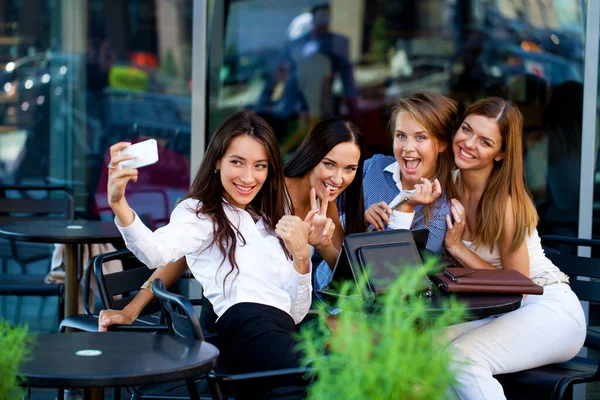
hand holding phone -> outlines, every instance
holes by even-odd
[[[118,166],[121,168],[134,169],[143,167],[158,162],[158,151],[156,139],[150,139],[137,143],[133,144],[120,151],[120,154],[129,155],[133,155],[135,159],[121,161]]]

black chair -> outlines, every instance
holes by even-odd
[[[98,286],[101,303],[101,309],[111,309],[120,310],[127,306],[135,296],[143,283],[152,275],[153,271],[137,260],[129,250],[121,250],[99,255],[90,260],[84,275],[84,314],[70,316],[64,319],[59,326],[62,333],[68,328],[89,332],[97,332],[98,324],[98,313],[91,313],[88,301],[91,291],[90,287],[92,270]],[[160,315],[161,308],[159,302],[155,301],[144,308],[137,320],[131,325],[112,325],[109,330],[130,331],[138,331],[162,333],[168,333],[169,329],[163,322]],[[115,260],[121,260],[127,267],[124,271],[104,275],[103,264]]]
[[[26,243],[18,243],[12,240],[0,239],[0,258],[2,262],[2,269],[0,277],[0,295],[31,296],[40,296],[44,298],[58,296],[58,320],[61,321],[64,314],[63,295],[64,289],[63,285],[45,283],[45,274],[34,274],[28,273],[27,266],[38,261],[48,260],[48,273],[52,251],[51,246],[42,244]],[[72,191],[68,187],[53,185],[0,185],[0,222],[17,222],[24,219],[39,218],[65,219],[70,220],[74,218],[74,199]],[[8,274],[8,259],[14,260],[20,266],[20,274]],[[20,315],[21,299],[19,297],[17,305],[17,315]],[[42,303],[40,309],[40,315],[45,304]],[[41,192],[45,196],[38,196]],[[59,198],[54,194],[60,194]]]
[[[160,301],[168,325],[172,333],[178,336],[200,340],[205,340],[218,346],[218,336],[214,334],[205,337],[198,318],[191,303],[187,298],[170,292],[166,290],[163,282],[156,278],[153,282],[153,289],[154,293]],[[285,377],[302,377],[311,372],[311,368],[291,368],[278,370],[239,374],[232,374],[212,372],[207,375],[208,387],[213,399],[220,400],[228,398],[227,393],[231,393],[231,384],[247,381]],[[276,398],[279,392],[289,396],[290,392],[296,391],[296,388],[278,388],[266,394],[265,398]],[[195,399],[199,398],[197,387],[192,385],[188,382],[188,387],[190,398]],[[209,312],[211,308],[205,307],[202,312]]]
[[[522,399],[549,398],[558,400],[571,397],[573,385],[583,383],[595,382],[600,380],[599,360],[577,356],[569,361],[562,363],[554,364],[510,374],[505,374],[496,376],[503,386],[508,399]],[[570,276],[570,285],[581,301],[587,301],[591,304],[600,304],[600,259],[583,257],[579,257],[575,255],[562,254],[552,249],[546,249],[546,256],[566,274]],[[542,236],[543,244],[582,246],[600,249],[600,240],[580,239],[574,237],[550,236]],[[600,350],[600,333],[588,327],[587,335],[584,347],[593,350]],[[579,277],[586,279],[580,281]]]

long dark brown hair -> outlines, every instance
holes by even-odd
[[[268,170],[267,177],[261,189],[246,208],[263,218],[266,228],[271,234],[275,235],[275,227],[277,223],[291,206],[286,190],[278,143],[270,125],[262,118],[251,112],[239,112],[226,119],[216,130],[209,142],[204,158],[193,182],[186,196],[200,201],[196,213],[201,213],[211,218],[213,223],[213,238],[209,246],[216,244],[221,252],[223,258],[222,264],[227,257],[231,265],[231,269],[224,278],[223,291],[228,277],[233,273],[238,274],[239,270],[235,255],[238,239],[244,246],[246,242],[238,227],[234,226],[225,214],[223,201],[224,191],[219,174],[216,168],[217,163],[227,151],[233,139],[242,135],[246,135],[254,139],[263,145],[266,151],[268,159]],[[282,247],[288,258],[292,257],[280,238]]]
[[[346,118],[335,117],[326,119],[316,124],[311,130],[298,149],[284,166],[284,176],[289,177],[303,177],[319,164],[328,153],[338,144],[350,142],[356,144],[360,151],[360,156],[355,177],[352,183],[340,194],[336,200],[339,212],[345,216],[344,230],[346,234],[364,232],[366,228],[364,217],[363,171],[364,159],[364,138],[357,126]]]

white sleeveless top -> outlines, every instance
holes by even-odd
[[[530,264],[530,278],[533,278],[542,274],[547,271],[560,271],[545,255],[537,229],[534,229],[530,235],[526,237],[526,244],[529,256]],[[490,264],[500,269],[502,268],[500,254],[497,244],[491,251],[487,246],[481,244],[477,249],[472,242],[463,239],[463,243],[472,251],[485,261]],[[453,174],[454,181],[456,181],[459,170],[456,170]]]
[[[542,247],[540,238],[536,229],[534,229],[531,235],[526,237],[526,242],[530,263],[530,278],[533,278],[542,274],[547,271],[559,271],[559,268],[554,265],[546,256]],[[502,268],[500,254],[498,246],[495,246],[491,251],[486,245],[480,245],[477,249],[472,242],[463,240],[463,243],[472,251],[485,261],[498,268]]]

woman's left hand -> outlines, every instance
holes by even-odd
[[[455,199],[451,199],[451,211],[454,221],[453,223],[449,215],[446,215],[447,229],[444,244],[449,253],[452,254],[455,249],[463,244],[462,239],[466,222],[465,210],[461,203]]]
[[[425,178],[421,178],[422,184],[415,184],[415,192],[409,199],[408,203],[414,206],[420,204],[428,204],[432,203],[437,200],[440,196],[442,192],[441,186],[439,181],[440,180],[436,179],[432,182]]]
[[[307,215],[303,222],[299,217],[291,215],[284,215],[278,222],[276,226],[275,232],[283,241],[295,260],[308,260],[310,256],[310,252],[308,246],[308,236],[312,220],[319,210],[311,210]]]

